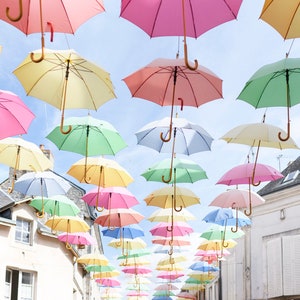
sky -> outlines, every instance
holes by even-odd
[[[178,112],[179,116],[203,127],[214,138],[211,151],[194,154],[187,158],[195,161],[206,171],[208,179],[185,185],[200,197],[201,205],[192,209],[198,220],[190,223],[197,232],[201,232],[202,218],[207,213],[209,202],[229,187],[215,184],[219,178],[232,167],[246,162],[249,151],[248,146],[227,143],[219,138],[228,131],[241,124],[261,122],[265,109],[256,109],[237,98],[248,79],[262,66],[285,58],[286,53],[290,51],[290,57],[297,57],[300,46],[298,41],[284,40],[275,29],[259,19],[264,0],[244,0],[236,20],[221,25],[207,32],[197,39],[187,38],[190,60],[198,59],[199,64],[209,69],[223,80],[223,99],[213,101],[198,107],[185,107],[183,111]],[[179,47],[180,57],[183,57],[183,42],[176,37],[167,37],[151,38],[137,26],[120,17],[120,0],[103,1],[107,11],[91,19],[80,27],[74,35],[55,33],[53,42],[49,42],[49,35],[45,34],[46,48],[61,50],[70,48],[110,73],[117,97],[101,106],[97,111],[89,111],[91,116],[110,122],[119,132],[129,146],[112,157],[107,157],[114,159],[132,175],[134,182],[127,187],[141,203],[133,208],[147,217],[157,208],[146,206],[143,199],[154,190],[164,186],[163,184],[147,182],[140,174],[155,163],[170,156],[138,145],[134,133],[148,123],[169,116],[171,107],[161,107],[149,101],[133,98],[122,79],[146,65],[156,58],[175,58]],[[36,116],[24,138],[37,144],[42,144],[53,153],[55,160],[54,171],[65,176],[88,191],[95,186],[82,185],[66,174],[70,166],[82,157],[81,155],[58,150],[54,144],[44,137],[60,122],[60,111],[40,100],[26,95],[22,86],[12,72],[32,50],[40,49],[40,34],[32,34],[27,36],[7,23],[0,21],[0,44],[3,48],[0,57],[0,89],[9,90],[20,96]],[[259,162],[267,164],[281,170],[299,155],[298,150],[289,150],[267,149],[260,149]],[[267,110],[266,122],[286,129],[286,110],[282,108],[272,108]],[[300,108],[296,106],[291,109],[291,126],[292,138],[300,146]],[[88,110],[66,110],[66,116],[87,116]],[[148,241],[152,238],[147,232],[154,224],[144,219],[140,224],[145,230]],[[6,166],[2,166],[0,176],[4,180],[8,175]],[[108,243],[109,239],[104,237],[103,242]]]

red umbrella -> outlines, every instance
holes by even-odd
[[[26,35],[41,32],[42,55],[39,59],[34,59],[33,52],[31,56],[33,61],[40,62],[44,57],[44,32],[51,32],[51,41],[52,41],[54,32],[70,33],[74,34],[78,27],[92,17],[105,11],[102,0],[75,0],[71,1],[65,0],[59,0],[45,1],[39,0],[18,1],[4,0],[0,2],[0,19],[14,26],[26,34]]]
[[[31,123],[35,117],[33,113],[29,109],[17,95],[9,91],[0,90],[0,140],[7,137],[11,137],[15,135],[26,133]]]

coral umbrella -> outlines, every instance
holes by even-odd
[[[14,136],[14,135],[27,133],[29,127],[35,116],[31,111],[19,97],[15,94],[9,91],[0,90],[0,139]]]
[[[70,233],[66,232],[58,235],[58,239],[61,241],[66,243],[67,246],[69,244],[74,245],[78,245],[78,248],[82,248],[86,245],[95,245],[96,243],[96,239],[88,232],[80,232]]]

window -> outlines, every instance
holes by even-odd
[[[27,220],[19,218],[17,218],[16,223],[15,239],[16,241],[28,244],[30,244],[31,240],[31,234],[30,236],[31,230],[31,222]]]
[[[299,173],[299,170],[295,170],[297,171],[294,171],[290,173],[288,173],[282,181],[282,183],[286,183],[294,181],[297,177]]]
[[[7,269],[6,272],[5,288],[5,292],[4,299],[7,300],[34,300],[34,274],[29,272],[19,270]]]

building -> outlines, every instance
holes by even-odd
[[[300,157],[293,162],[282,172],[284,178],[270,182],[257,192],[266,200],[264,204],[253,208],[253,212],[251,216],[252,223],[251,228],[247,228],[245,236],[238,240],[238,244],[233,250],[231,255],[226,257],[226,261],[222,261],[222,275],[221,279],[222,287],[222,292],[219,299],[226,300],[246,300],[279,299],[285,300],[300,299]]]
[[[86,272],[83,265],[77,264],[76,258],[83,254],[98,251],[103,254],[101,238],[99,230],[99,226],[94,226],[93,223],[95,216],[94,211],[80,198],[84,195],[85,190],[69,181],[71,188],[68,192],[67,196],[77,204],[81,211],[80,215],[91,227],[91,234],[97,239],[97,244],[83,248],[78,248],[74,246],[70,249],[66,248],[65,244],[59,241],[56,234],[51,233],[50,229],[44,225],[45,219],[41,219],[37,217],[35,209],[27,204],[31,201],[23,195],[15,191],[8,193],[13,173],[10,169],[10,177],[0,184],[0,242],[1,246],[0,265],[0,299],[20,300],[54,299],[77,300],[91,300],[100,298],[100,290],[94,280],[91,280],[90,274]],[[24,172],[18,171],[19,176]]]

